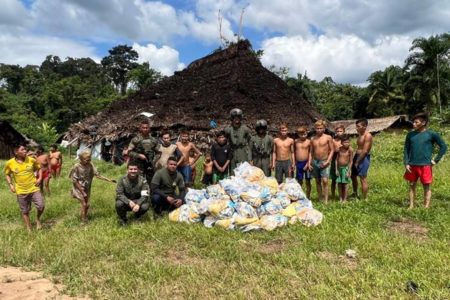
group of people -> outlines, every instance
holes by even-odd
[[[368,123],[366,119],[356,120],[357,138],[355,151],[350,144],[350,138],[345,132],[345,127],[341,125],[336,126],[334,137],[326,133],[327,125],[324,120],[315,121],[314,128],[310,133],[307,126],[300,126],[297,130],[295,139],[289,136],[289,127],[285,124],[280,125],[277,137],[273,138],[268,131],[268,123],[264,120],[258,120],[255,125],[255,135],[243,122],[243,112],[239,109],[233,109],[230,113],[231,124],[222,131],[217,132],[216,141],[205,155],[201,182],[206,185],[213,184],[231,175],[231,171],[240,163],[247,162],[263,170],[266,176],[274,176],[280,185],[286,177],[294,177],[305,187],[307,198],[311,198],[311,179],[315,178],[318,198],[327,204],[329,197],[329,180],[331,180],[331,197],[335,198],[337,188],[340,201],[345,202],[348,198],[348,183],[352,182],[354,196],[358,198],[358,177],[361,184],[362,198],[367,199],[369,187],[367,181],[373,137],[367,129]],[[156,217],[166,210],[170,211],[181,206],[188,187],[193,185],[197,160],[204,154],[190,141],[189,132],[182,131],[177,142],[173,145],[169,131],[163,131],[160,135],[160,141],[151,136],[149,120],[144,120],[139,125],[139,134],[132,139],[124,154],[129,157],[126,175],[115,181],[101,175],[91,162],[91,154],[87,151],[80,153],[78,162],[70,170],[69,176],[73,183],[72,196],[80,201],[82,223],[87,222],[92,181],[94,177],[117,184],[116,189],[116,211],[121,225],[128,224],[127,212],[132,211],[138,220],[152,207]],[[29,215],[32,201],[37,209],[37,228],[41,227],[40,218],[44,210],[44,191],[49,193],[48,181],[51,176],[58,176],[62,166],[62,156],[54,144],[49,154],[45,154],[42,149],[38,149],[35,157],[27,154],[27,148],[22,144],[14,149],[15,157],[7,162],[4,170],[11,192],[16,193],[20,209],[27,228],[31,230]],[[412,118],[414,130],[407,135],[404,148],[405,178],[410,184],[409,197],[411,209],[414,205],[416,190],[416,183],[419,178],[424,186],[424,207],[429,208],[431,199],[432,166],[440,160],[448,148],[437,132],[427,129],[428,116],[422,112]],[[433,160],[432,156],[434,144],[439,145],[439,153]]]

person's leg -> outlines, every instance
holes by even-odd
[[[311,199],[311,179],[305,179],[306,191],[306,195],[308,199]]]
[[[36,223],[37,230],[42,228],[41,220],[41,217],[45,209],[44,198],[41,192],[35,192],[31,194],[31,201],[35,204],[37,212]]]
[[[343,197],[343,201],[346,202],[348,197],[348,185],[347,183],[343,183],[342,186]]]
[[[26,226],[28,231],[31,232],[32,230],[31,224],[29,216],[29,213],[22,213],[22,217]]]
[[[131,210],[129,206],[123,202],[121,201],[116,201],[115,207],[116,211],[117,214],[121,223],[121,224],[125,224],[127,221],[127,211],[129,211]]]
[[[150,203],[146,202],[143,202],[140,206],[139,212],[135,213],[135,219],[139,219],[148,211],[150,207]]]
[[[32,230],[31,224],[29,216],[29,213],[31,209],[31,202],[30,195],[17,195],[17,199],[21,212],[21,214],[25,224],[28,231],[29,232],[33,231]]]
[[[412,209],[414,206],[414,204],[416,196],[416,182],[409,182],[409,209]]]
[[[281,184],[283,180],[283,170],[280,162],[278,161],[276,161],[275,164],[275,177],[279,185],[280,184]]]
[[[432,194],[431,189],[431,184],[423,184],[424,196],[424,206],[425,208],[429,208],[431,203],[431,198]]]
[[[82,223],[86,223],[88,221],[87,218],[88,211],[89,207],[88,197],[87,197],[83,199],[79,199],[80,203],[80,215],[81,221]]]
[[[317,177],[315,178],[316,184],[316,185],[318,201],[321,201],[322,199],[322,190],[321,179]]]
[[[367,176],[360,176],[361,187],[362,191],[362,197],[364,201],[365,199],[366,201],[369,188],[367,178]]]
[[[50,178],[49,176],[45,178],[44,181],[44,186],[45,192],[49,197],[50,195],[50,189],[49,184],[51,176]]]
[[[155,215],[159,216],[162,214],[163,208],[163,202],[165,202],[165,200],[158,194],[154,193],[152,196],[151,203],[152,201],[152,205]]]
[[[326,177],[322,177],[324,178],[321,178],[322,187],[323,199],[325,204],[329,203],[328,202],[328,178]]]
[[[335,199],[336,197],[336,187],[337,185],[336,180],[332,179],[331,180],[331,199]],[[340,197],[340,194],[339,195]]]

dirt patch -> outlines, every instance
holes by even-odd
[[[172,264],[179,265],[196,265],[199,263],[200,259],[197,258],[189,255],[188,251],[187,251],[183,249],[170,249],[164,258],[164,260]]]
[[[286,241],[282,239],[276,239],[268,242],[264,244],[260,245],[256,248],[256,251],[261,253],[264,254],[272,254],[276,253],[281,252],[286,249],[287,249],[288,245]]]
[[[387,225],[387,229],[393,232],[396,232],[416,239],[423,240],[427,238],[428,229],[419,223],[415,221],[403,218],[401,218],[394,221],[390,221]]]
[[[63,286],[59,284],[55,284],[51,281],[43,277],[43,274],[39,272],[27,272],[15,267],[0,267],[0,299],[5,300],[38,300],[42,299],[79,300],[87,299],[89,298],[71,297],[61,294]]]

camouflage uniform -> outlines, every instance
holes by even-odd
[[[242,125],[237,129],[232,126],[225,127],[225,132],[227,136],[228,142],[233,152],[233,156],[230,163],[231,169],[233,171],[240,162],[248,161],[249,153],[249,144],[251,137],[251,131],[246,125]]]
[[[135,217],[138,218],[147,212],[150,207],[149,194],[149,186],[145,178],[139,175],[136,180],[130,180],[127,175],[120,178],[117,184],[116,191],[116,211],[118,215],[121,220],[126,221],[127,217],[126,218],[127,211],[131,211],[129,204],[130,200],[139,205],[140,207],[139,211],[135,213]]]
[[[249,149],[249,161],[253,161],[253,165],[263,170],[266,176],[271,176],[271,171],[270,166],[273,148],[273,139],[270,135],[266,134],[263,138],[258,135],[255,135],[251,137]]]
[[[154,166],[157,159],[158,153],[158,144],[157,140],[149,135],[146,139],[140,134],[132,139],[128,147],[129,151],[128,155],[131,159],[131,161],[137,164],[139,169],[143,172],[148,182],[150,182],[154,174]],[[143,154],[147,157],[147,161],[139,159],[139,154]]]

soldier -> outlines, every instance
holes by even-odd
[[[119,218],[120,225],[127,225],[127,211],[133,211],[136,219],[140,219],[150,208],[149,195],[149,186],[145,178],[139,174],[138,165],[132,162],[128,164],[127,170],[127,174],[119,179],[116,190],[116,211]]]
[[[249,149],[249,160],[251,164],[263,170],[266,176],[270,176],[272,167],[271,165],[272,161],[272,157],[271,157],[273,146],[273,139],[267,132],[267,120],[259,120],[256,122],[255,129],[257,134],[251,137]]]
[[[132,139],[127,149],[124,153],[128,155],[133,163],[137,164],[140,170],[145,176],[148,182],[150,182],[154,174],[154,162],[156,158],[158,152],[157,148],[158,144],[157,140],[150,135],[150,125],[148,120],[144,120],[140,123],[139,130],[139,134]]]
[[[235,108],[230,111],[231,125],[225,128],[225,132],[230,146],[233,152],[233,156],[230,164],[233,171],[238,164],[248,160],[249,156],[249,144],[251,136],[251,132],[249,128],[241,123],[242,122],[243,114],[242,110]]]

